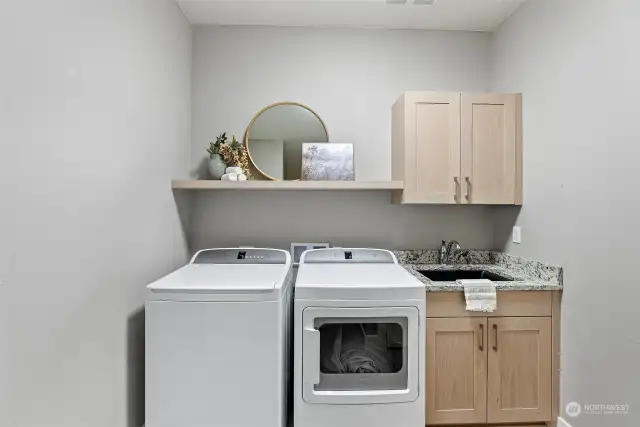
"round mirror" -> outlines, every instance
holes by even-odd
[[[251,162],[257,173],[256,177],[260,175],[271,180],[298,180],[301,176],[302,154],[302,144],[306,142],[328,142],[328,135],[325,125],[318,115],[306,106],[291,102],[283,102],[270,105],[259,112],[250,123],[245,136],[245,146]]]

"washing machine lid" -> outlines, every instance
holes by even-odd
[[[152,290],[165,291],[207,293],[234,293],[263,292],[273,290],[283,277],[282,267],[262,265],[241,266],[235,265],[220,265],[190,264],[147,286]]]
[[[279,293],[290,277],[291,261],[289,253],[281,250],[267,249],[233,248],[235,249],[216,249],[201,251],[194,256],[189,264],[147,286],[150,292],[155,293],[183,295],[187,294],[208,295],[207,300],[216,300],[216,294],[223,300],[243,300],[242,295],[248,296],[250,300],[272,299],[273,293]]]

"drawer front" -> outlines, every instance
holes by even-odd
[[[517,316],[536,317],[547,317],[552,315],[552,303],[553,291],[501,291],[497,292],[497,310],[492,313],[476,312],[465,311],[466,304],[464,294],[464,292],[427,292],[426,296],[427,308],[427,317],[431,318],[448,317],[502,317],[506,316],[511,317]]]

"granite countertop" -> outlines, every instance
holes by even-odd
[[[498,291],[556,291],[562,289],[562,268],[497,252],[480,250],[470,250],[462,251],[459,264],[438,264],[438,250],[414,251],[394,251],[399,261],[405,269],[425,284],[426,290],[434,292],[449,291],[463,291],[463,285],[457,282],[437,281],[432,281],[418,272],[420,270],[483,270],[503,276],[513,280],[507,281],[498,281],[494,282]]]

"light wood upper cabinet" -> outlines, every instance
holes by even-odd
[[[397,203],[480,204],[522,204],[522,149],[521,94],[478,94],[434,92],[406,92],[392,107],[392,180],[404,181],[404,191],[394,192],[393,201]]]
[[[489,337],[490,347],[488,355],[488,405],[487,422],[492,423],[551,421],[552,400],[552,360],[551,317],[506,317],[489,319]]]
[[[516,182],[522,179],[516,174],[517,169],[520,173],[522,168],[517,159],[521,154],[521,138],[517,138],[520,118],[517,112],[520,96],[512,94],[469,94],[463,93],[461,97],[461,167],[465,196],[462,203],[481,204],[517,204],[521,191],[521,185]]]
[[[426,345],[427,349],[426,375],[427,393],[427,424],[485,423],[487,419],[487,334],[487,318],[442,318],[428,320]]]
[[[403,202],[451,204],[457,203],[458,187],[457,181],[460,175],[460,94],[432,92],[408,92],[393,106],[393,157],[392,172],[394,179],[404,180]]]

